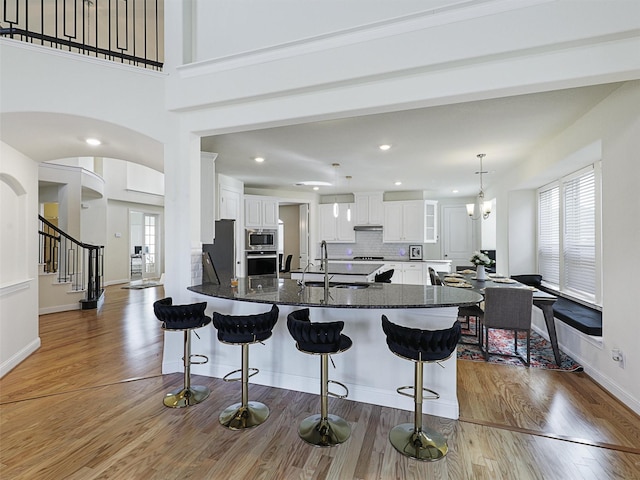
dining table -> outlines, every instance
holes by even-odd
[[[533,305],[537,307],[542,311],[553,352],[555,361],[559,367],[561,364],[561,357],[558,343],[553,310],[553,305],[557,301],[557,297],[534,287],[523,284],[511,278],[506,277],[499,274],[489,274],[485,280],[477,280],[475,270],[463,270],[459,272],[449,273],[439,272],[438,274],[442,281],[443,285],[458,288],[463,288],[470,289],[479,293],[484,296],[484,291],[486,287],[510,288],[526,288],[532,290],[533,296]]]

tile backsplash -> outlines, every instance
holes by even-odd
[[[356,256],[380,256],[390,260],[409,260],[409,243],[382,243],[382,231],[356,231],[356,243],[331,243],[327,244],[327,251],[330,258],[350,258]]]

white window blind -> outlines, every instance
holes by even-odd
[[[560,280],[559,276],[560,268],[560,219],[559,186],[555,187],[539,192],[538,219],[538,269],[545,282],[559,289]]]
[[[596,286],[596,265],[595,198],[595,177],[593,169],[576,177],[565,181],[563,186],[564,210],[563,258],[564,270],[564,285],[566,289],[586,298],[594,298]]]

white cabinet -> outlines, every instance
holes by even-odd
[[[393,268],[394,273],[391,279],[391,283],[399,284],[403,284],[403,278],[402,263],[385,263],[382,271],[387,271]]]
[[[394,273],[391,279],[391,283],[400,284],[423,285],[428,283],[425,282],[424,272],[425,264],[422,262],[398,262],[394,263],[385,263],[381,271],[385,271],[393,269]]]
[[[384,202],[383,242],[389,243],[408,242],[423,243],[425,218],[423,200],[416,200],[414,201],[402,201]]]
[[[424,243],[437,243],[438,237],[438,224],[437,220],[438,214],[437,201],[425,200],[424,204],[425,222]]]
[[[347,219],[347,211],[351,204],[342,203],[338,205],[338,217],[334,217],[334,208],[333,204],[319,204],[319,224],[320,240],[324,240],[328,242],[339,243],[351,243],[355,242],[355,232],[353,228],[353,223]]]
[[[428,283],[424,281],[424,264],[421,262],[417,263],[405,263],[402,265],[403,281],[404,284],[423,285]]]
[[[356,213],[355,218],[355,225],[382,225],[384,219],[383,206],[383,192],[376,192],[374,193],[355,193],[355,209]]]
[[[278,199],[271,197],[249,195],[245,195],[245,226],[251,228],[278,228]]]

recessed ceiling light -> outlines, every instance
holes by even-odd
[[[86,141],[86,143],[92,146],[96,146],[101,145],[101,141],[97,139],[93,138],[87,138]]]
[[[397,186],[402,185],[402,182],[400,181],[396,181],[394,184]]]
[[[384,145],[380,145],[379,148],[384,151],[389,150],[391,147],[391,145],[387,144],[382,144]]]
[[[453,194],[458,193],[459,193],[459,190],[455,189],[451,191],[453,192],[451,193],[455,193]]]
[[[262,157],[255,157],[255,161],[258,163],[260,163],[264,162],[265,159]]]
[[[319,190],[319,187],[318,186],[314,186],[313,189],[315,191]]]

